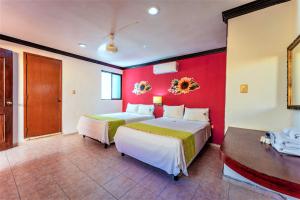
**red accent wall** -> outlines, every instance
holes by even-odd
[[[191,108],[196,107],[204,108],[208,107],[210,110],[210,117],[213,127],[213,142],[217,144],[221,144],[223,140],[224,134],[225,102],[226,65],[226,52],[219,53],[179,60],[179,71],[176,73],[157,75],[153,75],[153,66],[149,66],[124,70],[123,77],[123,89],[122,93],[123,97],[123,111],[125,111],[127,103],[152,104],[152,99],[154,95],[163,96],[163,104],[168,105],[184,105]],[[168,92],[172,80],[176,78],[178,79],[185,76],[191,77],[200,84],[200,89],[193,91],[188,94],[174,95]],[[151,84],[152,90],[145,94],[137,96],[132,91],[135,83],[143,80],[147,81]],[[155,106],[155,117],[161,117],[163,113],[162,106]]]

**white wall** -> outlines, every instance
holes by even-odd
[[[297,12],[296,16],[297,14],[296,19],[297,17],[296,21],[297,31],[299,35],[300,33],[300,0],[296,0],[296,14]]]
[[[297,15],[296,19],[297,33],[299,36],[300,32],[300,0],[298,0],[296,1],[297,7],[296,5],[297,12],[296,10]],[[294,112],[294,117],[293,122],[294,126],[299,128],[300,130],[300,112]]]
[[[14,123],[14,129],[17,130],[15,137],[17,136],[19,144],[24,141],[24,118],[23,89],[23,51],[50,57],[62,60],[62,117],[62,130],[63,134],[73,133],[76,132],[76,127],[79,117],[84,114],[95,113],[103,114],[101,113],[120,112],[122,109],[122,100],[101,100],[101,70],[111,71],[119,73],[123,71],[88,62],[40,50],[12,43],[0,40],[0,47],[14,52],[14,62],[17,66],[15,66],[15,82],[14,92],[16,100],[14,102],[15,109],[17,106],[18,118],[17,125]],[[76,90],[76,95],[72,94],[72,90]]]
[[[229,20],[228,25],[227,62],[226,101],[226,120],[225,118],[226,127],[231,126],[255,129],[268,130],[278,130],[286,127],[295,126],[300,126],[299,111],[287,110],[287,46],[297,37],[297,9],[296,0],[267,8],[235,18]],[[249,84],[249,94],[242,94],[239,91],[239,86],[243,83]]]

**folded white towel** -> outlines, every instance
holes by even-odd
[[[300,150],[300,144],[288,142],[284,142],[281,144],[287,147],[295,148],[299,148]]]
[[[300,145],[292,143],[286,142],[282,144],[284,145],[283,146],[286,148],[296,149],[300,149]]]
[[[298,131],[294,130],[292,130],[289,132],[289,136],[291,139],[298,140],[300,141],[300,131],[296,130]]]
[[[287,154],[295,156],[300,156],[300,149],[296,148],[298,149],[284,148],[283,148],[280,146],[275,145],[275,146],[272,145],[278,152]]]
[[[288,129],[288,132],[287,129],[283,130],[285,131],[279,132],[272,132],[275,134],[278,141],[276,142],[282,142],[289,143],[297,145],[300,145],[300,141],[299,139],[295,139],[298,134],[299,133],[291,129]]]
[[[290,138],[288,133],[286,132],[270,132],[271,145],[278,151],[282,153],[290,154],[291,155],[300,156],[300,143]]]

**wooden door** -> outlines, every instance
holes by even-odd
[[[13,145],[13,53],[10,51],[3,49],[0,48],[0,150],[5,150],[3,149],[11,148]]]
[[[61,132],[61,79],[62,62],[63,61],[46,57],[28,53],[24,53],[24,70],[25,82],[24,86],[25,116],[25,138],[32,137],[40,136],[49,134]]]

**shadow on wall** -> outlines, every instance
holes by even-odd
[[[293,123],[293,127],[300,129],[300,111],[295,111],[294,114]]]

